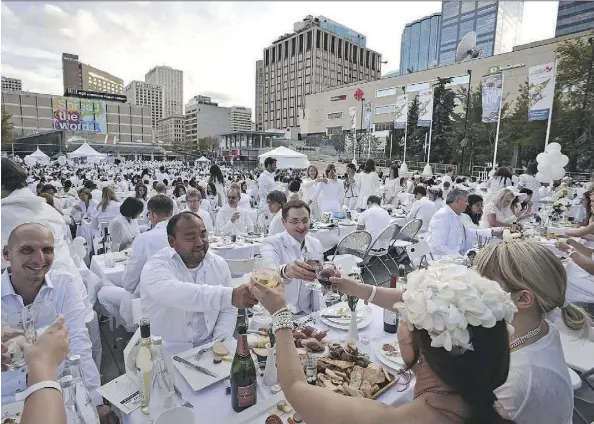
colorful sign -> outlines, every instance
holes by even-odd
[[[334,96],[330,98],[330,101],[339,101],[346,100],[346,98],[347,96],[343,94],[343,95]]]
[[[53,127],[57,130],[63,130],[77,132],[91,132],[99,134],[106,134],[107,132],[105,103],[101,101],[97,101],[74,98],[67,98],[56,95],[53,99]]]
[[[359,101],[363,98],[364,94],[363,90],[359,88],[355,91],[354,96],[354,98],[358,101]]]
[[[529,102],[528,121],[539,120],[545,120],[549,119],[553,104],[555,83],[555,62],[534,66],[529,68],[528,78],[529,84]]]
[[[396,97],[396,102],[395,107],[394,128],[398,129],[402,129],[406,128],[407,121],[408,103],[408,94],[404,94]]]
[[[499,117],[499,110],[501,106],[502,92],[502,88],[503,82],[501,73],[498,74],[482,76],[482,123],[490,123],[497,122]]]
[[[127,97],[125,95],[121,95],[115,94],[98,92],[69,88],[65,90],[64,96],[73,97],[86,98],[91,99],[111,101],[115,101],[124,103],[127,101]]]
[[[418,97],[419,105],[418,117],[418,121],[417,125],[423,127],[431,127],[433,108],[433,89],[428,89],[419,91]]]

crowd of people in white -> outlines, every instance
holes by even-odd
[[[479,235],[500,237],[504,229],[538,215],[539,201],[554,195],[555,186],[569,182],[537,182],[535,163],[517,178],[507,167],[498,167],[486,181],[455,177],[451,168],[441,177],[424,178],[417,174],[401,179],[398,164],[391,165],[385,177],[370,159],[360,168],[348,163],[345,175],[339,176],[333,163],[320,172],[314,165],[303,171],[276,170],[276,159],[266,158],[263,169],[250,171],[214,165],[207,169],[176,161],[155,163],[139,162],[39,166],[25,166],[2,157],[2,311],[17,311],[38,300],[52,299],[68,330],[69,355],[81,355],[86,384],[93,394],[102,423],[118,422],[117,416],[94,391],[100,384],[97,360],[93,357],[85,299],[89,298],[80,266],[72,260],[68,244],[85,224],[95,233],[107,227],[113,252],[131,249],[120,287],[101,283],[97,298],[102,308],[132,330],[132,299],[140,297],[144,316],[150,319],[152,333],[171,343],[182,342],[197,346],[221,336],[231,336],[236,322],[237,308],[248,308],[260,301],[268,308],[270,295],[245,283],[234,288],[227,261],[209,250],[209,235],[233,236],[253,232],[266,233],[261,250],[262,256],[276,256],[284,280],[284,298],[296,315],[305,315],[326,307],[319,292],[305,289],[304,284],[315,279],[314,269],[302,260],[304,252],[324,252],[320,242],[309,234],[310,222],[326,212],[359,211],[357,230],[367,230],[375,238],[391,223],[387,205],[407,207],[407,221],[420,219],[433,258],[466,253]],[[519,312],[511,323],[520,336],[538,327],[540,334],[511,351],[508,379],[494,387],[499,412],[518,423],[571,423],[573,397],[557,331],[550,320],[549,313],[560,310],[563,323],[569,328],[586,334],[592,324],[582,308],[566,301],[567,278],[562,265],[546,248],[527,241],[488,246],[475,263],[478,273],[501,284],[502,289],[510,294]],[[585,245],[570,239],[558,243],[583,269],[593,274],[594,193],[578,186],[575,220],[584,224],[566,234],[585,238]],[[3,371],[2,402],[7,402],[27,386],[27,375],[20,371]],[[344,279],[335,281],[347,291],[365,290]],[[379,306],[392,307],[376,299]]]

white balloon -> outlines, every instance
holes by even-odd
[[[536,178],[538,182],[544,183],[548,183],[550,180],[547,176],[540,172],[539,171],[536,175]]]
[[[561,145],[558,143],[555,142],[553,143],[548,144],[545,150],[548,152],[555,151],[561,151]]]
[[[543,153],[538,154],[536,158],[537,163],[543,163],[541,162],[545,161],[546,155],[547,154],[543,152]]]
[[[66,158],[63,156],[59,156],[57,160],[59,164],[63,166],[66,162]]]
[[[568,156],[566,155],[562,155],[561,160],[560,158],[559,166],[564,167],[568,164],[569,160]]]
[[[538,171],[544,174],[545,173],[550,169],[549,163],[545,162],[539,162],[537,166]]]
[[[547,160],[555,165],[559,165],[558,164],[561,159],[563,155],[562,155],[561,151],[557,150],[553,150],[547,153]]]
[[[554,168],[551,173],[551,176],[553,180],[559,180],[563,178],[565,174],[565,170],[563,168],[559,167],[555,168]]]

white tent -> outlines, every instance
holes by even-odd
[[[195,161],[197,162],[210,162],[210,160],[203,156],[200,157],[200,158]]]
[[[105,158],[106,155],[98,152],[94,149],[87,143],[85,142],[74,151],[67,154],[69,159],[76,158],[86,158],[90,157]]]
[[[304,169],[308,167],[310,163],[306,155],[281,146],[266,153],[259,155],[259,160],[262,165],[267,157],[274,157],[277,161],[277,169]]]
[[[29,158],[33,160],[37,163],[40,163],[45,165],[49,164],[50,160],[49,156],[44,153],[38,148],[35,152],[30,155],[28,155]]]

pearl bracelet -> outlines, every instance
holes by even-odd
[[[285,307],[275,312],[272,316],[272,330],[274,334],[280,329],[287,328],[292,330],[294,328],[293,321],[293,317],[291,312]]]

